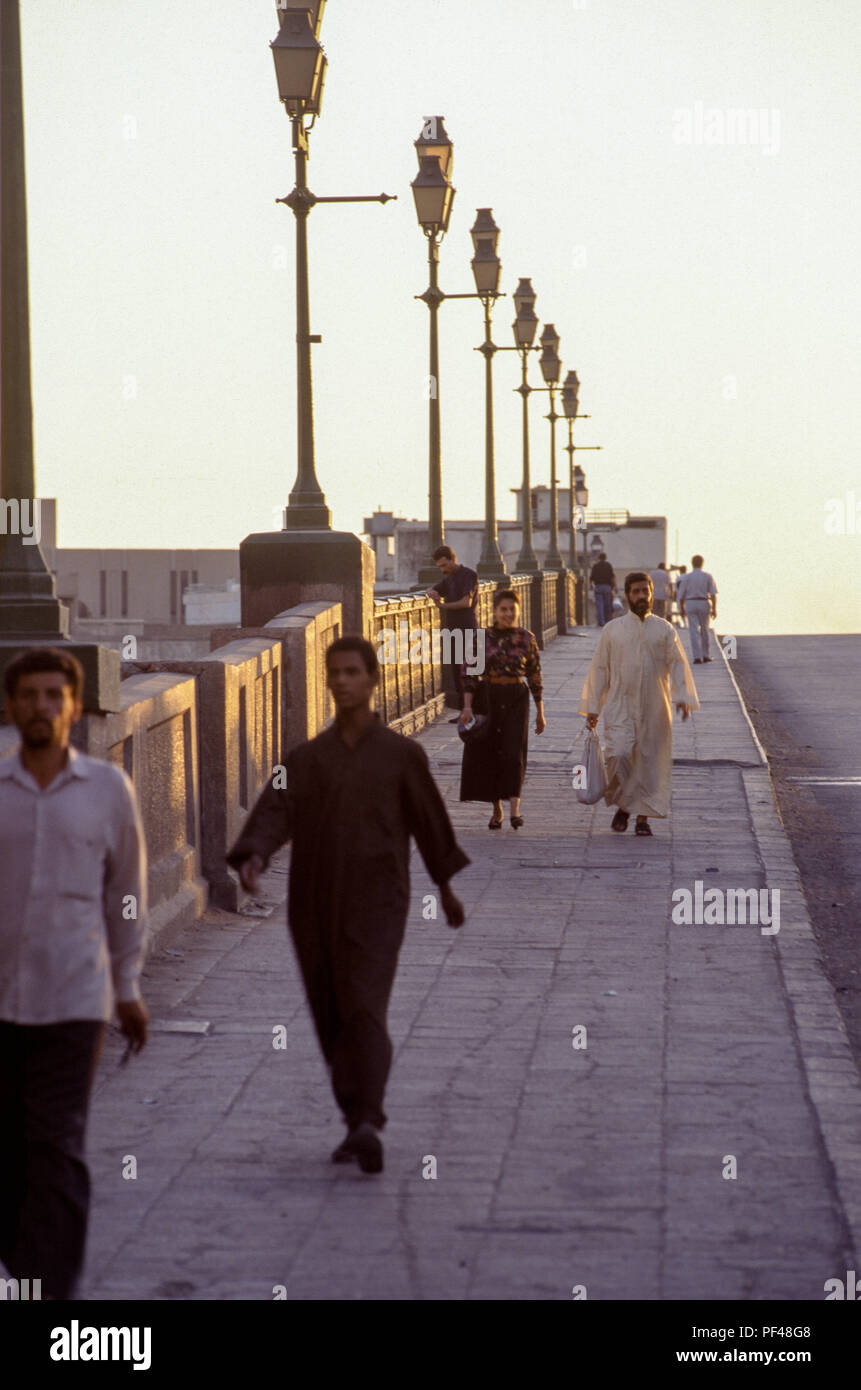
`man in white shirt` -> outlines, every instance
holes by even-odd
[[[650,577],[653,587],[652,611],[654,615],[664,619],[668,618],[669,610],[668,606],[673,596],[673,584],[664,562],[660,562],[657,568],[650,572]]]
[[[694,664],[704,664],[714,660],[709,654],[709,629],[710,619],[716,619],[716,601],[717,589],[713,576],[702,569],[704,561],[702,555],[694,555],[692,559],[692,571],[681,576],[677,588],[677,596],[683,621],[687,618],[690,633]]]
[[[17,656],[4,670],[5,712],[22,737],[16,752],[0,761],[0,1208],[0,1258],[13,1279],[40,1280],[42,1298],[70,1299],[83,1263],[89,1203],[89,1175],[84,1158],[87,1109],[106,1022],[111,1020],[114,1000],[129,1050],[139,1051],[146,1041],[148,1013],[139,986],[146,931],[146,860],[144,836],[132,783],[121,768],[83,755],[70,746],[70,730],[82,714],[83,668],[73,655],[53,648],[30,648]]]

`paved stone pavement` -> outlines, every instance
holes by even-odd
[[[794,870],[776,814],[769,820],[767,772],[724,662],[694,668],[703,710],[676,730],[673,815],[647,840],[610,833],[610,809],[579,805],[571,786],[582,722],[574,712],[596,633],[559,638],[543,655],[548,728],[531,742],[521,831],[487,832],[488,807],[457,802],[461,747],[454,726],[440,721],[420,735],[472,865],[454,881],[469,916],[459,933],[422,915],[423,896],[434,890],[417,855],[413,858],[413,906],[389,1019],[397,1051],[387,1099],[386,1172],[375,1178],[327,1161],[342,1132],[312,1031],[282,917],[288,850],[276,857],[264,883],[275,911],[265,920],[214,911],[151,957],[144,986],[157,1025],[144,1053],[119,1070],[120,1040],[110,1035],[99,1075],[89,1135],[95,1197],[83,1298],[271,1299],[280,1285],[289,1299],[570,1299],[579,1285],[590,1299],[822,1299],[824,1281],[854,1267],[851,1185],[861,1156],[858,1077],[846,1072],[836,1013],[806,936],[800,894],[791,897],[777,937],[751,926],[684,926],[671,922],[672,892],[693,885],[758,888]],[[206,1035],[159,1030],[194,1020],[211,1024]],[[273,1028],[286,1028],[286,1049],[273,1048]],[[586,1048],[572,1045],[579,1024],[586,1027]]]

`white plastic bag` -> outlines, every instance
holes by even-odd
[[[579,780],[581,784],[576,787],[576,797],[582,804],[594,804],[604,796],[606,785],[606,775],[602,748],[596,732],[587,726],[585,730],[582,770]]]

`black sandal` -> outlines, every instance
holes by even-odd
[[[494,815],[488,823],[488,828],[492,830],[501,829],[503,822],[502,815],[497,819]]]
[[[513,829],[517,829],[523,826],[524,822],[523,816],[510,816],[510,822]]]
[[[621,809],[618,809],[611,823],[611,829],[620,833],[624,832],[627,828],[629,817],[629,813]]]
[[[653,833],[646,818],[640,819],[638,819],[635,825],[635,834],[639,836],[652,836]]]

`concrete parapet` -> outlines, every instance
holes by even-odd
[[[375,600],[372,639],[381,656],[381,672],[377,707],[384,722],[407,733],[432,721],[443,708],[446,686],[442,660],[434,660],[434,633],[440,633],[439,609],[423,593]]]
[[[319,600],[300,604],[276,615],[260,628],[214,628],[210,635],[211,649],[216,650],[226,643],[250,637],[280,640],[282,647],[282,751],[284,755],[297,744],[317,735],[334,714],[334,708],[326,684],[325,651],[342,632],[343,614],[342,604]]]
[[[105,715],[87,715],[73,728],[73,745],[90,755],[111,762],[126,771],[134,783],[146,835],[148,858],[149,919],[151,940],[198,918],[206,903],[206,886],[201,876],[200,771],[198,732],[198,711],[194,679],[167,673],[134,676],[122,683],[119,711]]]
[[[201,868],[210,886],[210,899],[214,904],[234,911],[238,905],[238,887],[223,858],[261,789],[282,757],[281,719],[282,644],[275,634],[267,638],[242,637],[198,660],[126,664],[139,673],[159,674],[182,673],[196,678],[199,725]]]

